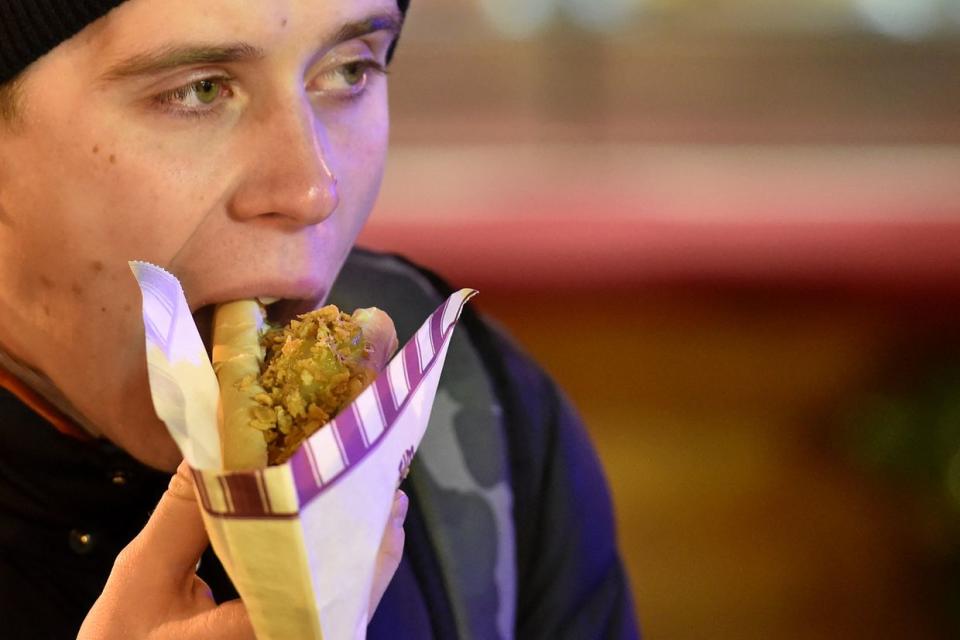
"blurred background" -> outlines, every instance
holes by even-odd
[[[415,0],[392,73],[393,146],[381,201],[361,242],[427,263],[456,285],[481,289],[476,305],[499,321],[558,379],[581,410],[605,464],[617,511],[619,535],[644,632],[648,638],[960,638],[960,0]]]

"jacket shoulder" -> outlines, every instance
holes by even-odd
[[[364,307],[376,306],[387,312],[395,322],[401,345],[416,331],[420,324],[451,292],[450,287],[434,274],[398,255],[382,253],[357,248],[352,251],[338,276],[330,295],[330,302],[346,310]]]

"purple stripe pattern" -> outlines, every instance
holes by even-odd
[[[349,455],[343,455],[343,468],[337,473],[318,482],[314,474],[294,473],[294,477],[300,505],[304,506],[330,486],[353,465],[358,463],[391,429],[406,403],[416,390],[426,373],[432,367],[442,346],[449,338],[463,306],[476,292],[469,290],[452,294],[423,324],[432,328],[436,324],[439,340],[432,340],[432,352],[427,362],[420,363],[419,349],[415,334],[394,357],[372,386],[363,393],[373,395],[379,404],[380,412],[374,419],[383,419],[382,429],[372,428],[366,430],[361,422],[361,430],[381,433],[374,441],[366,444],[363,453],[357,458],[357,451],[351,451]],[[397,398],[398,392],[390,380],[387,369],[398,368],[409,384],[405,394]],[[294,454],[294,458],[308,455],[308,451],[315,445],[316,438],[312,437]],[[444,327],[444,319],[450,305],[457,305],[457,311]]]
[[[404,348],[403,353],[403,362],[408,386],[411,390],[417,387],[422,377],[422,372],[420,364],[420,360],[419,349],[416,343],[416,335],[410,341],[413,348]]]
[[[253,516],[263,515],[267,513],[263,499],[260,492],[260,483],[255,472],[248,474],[231,474],[224,476],[226,487],[230,495],[230,502],[235,513],[241,513]]]
[[[429,323],[430,329],[430,335],[433,351],[439,351],[443,340],[442,324],[443,318],[443,311],[439,313],[435,313],[431,315]],[[449,301],[442,306],[444,310]]]
[[[262,473],[253,474],[257,482],[257,486],[263,501],[263,504],[267,513],[272,513],[273,511],[265,479]]]
[[[392,424],[395,420],[399,412],[399,407],[395,401],[394,396],[389,379],[386,375],[380,374],[373,384],[382,420],[384,424]]]
[[[300,507],[305,506],[333,484],[354,465],[358,464],[389,432],[407,403],[437,360],[437,356],[449,339],[464,305],[476,292],[472,290],[463,290],[450,296],[421,326],[429,338],[423,347],[430,353],[421,362],[421,352],[415,334],[362,395],[379,410],[362,416],[356,400],[303,444],[294,454],[289,462]],[[194,471],[204,509],[211,515],[228,518],[291,518],[298,514],[276,512],[272,509],[268,486],[261,471],[227,473]],[[201,479],[205,477],[218,479],[224,493],[225,510],[215,509]],[[387,371],[392,368],[396,377],[407,380],[407,390],[394,388]],[[450,304],[456,306],[455,312],[445,319]],[[373,441],[368,441],[367,433],[379,434]],[[326,473],[322,473],[318,461],[323,461]],[[323,434],[328,429],[333,438]]]
[[[212,505],[206,486],[203,480],[204,476],[202,472],[195,469],[191,468],[193,479],[199,495],[201,504],[207,512],[214,512]]]
[[[352,465],[361,459],[366,451],[367,447],[355,406],[353,404],[340,412],[333,422],[333,427],[346,465]]]
[[[289,462],[291,466],[294,476],[307,476],[316,474],[319,482],[320,481],[319,472],[309,456],[303,455],[305,456],[293,456]]]

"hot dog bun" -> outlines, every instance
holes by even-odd
[[[257,301],[245,300],[217,306],[214,316],[213,361],[221,389],[221,433],[224,467],[229,470],[252,469],[285,462],[304,440],[332,418],[370,384],[395,351],[398,343],[393,322],[385,312],[375,308],[359,309],[351,315],[341,312],[333,304],[300,316],[282,328],[268,328],[263,308]]]

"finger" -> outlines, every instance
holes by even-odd
[[[171,621],[156,630],[147,637],[182,640],[256,640],[246,608],[240,600],[233,600],[198,614]]]
[[[192,475],[187,464],[182,462],[145,527],[125,551],[138,572],[145,576],[154,575],[161,579],[191,575],[195,573],[196,563],[208,544],[208,539],[194,494]]]
[[[203,615],[202,623],[198,624],[199,632],[193,635],[181,636],[181,640],[190,640],[194,638],[206,640],[256,640],[253,628],[246,609],[241,600],[232,600],[221,605]]]
[[[402,556],[405,538],[403,526],[409,507],[409,500],[407,495],[399,489],[395,495],[390,516],[387,522],[378,552],[372,589],[370,596],[368,614],[371,619],[400,563]]]

